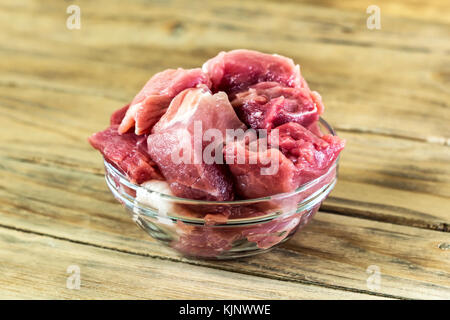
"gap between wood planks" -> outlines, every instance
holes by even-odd
[[[384,136],[397,139],[404,139],[418,142],[438,144],[439,145],[450,146],[450,138],[442,137],[417,137],[397,134],[389,132],[385,132],[377,130],[373,130],[365,128],[351,127],[353,128],[346,127],[342,127],[338,125],[334,125],[334,130],[342,132],[359,133],[375,135]]]
[[[401,211],[408,213],[405,209],[392,203],[389,205],[383,205],[379,203],[372,203],[366,199],[358,203],[351,199],[339,198],[339,193],[330,196],[329,201],[324,203],[324,209],[333,213],[344,215],[359,217],[365,219],[394,223],[396,224],[435,230],[440,231],[450,231],[446,218],[441,215],[441,219],[433,223],[428,223],[426,218],[421,218],[421,215],[426,215],[426,211],[421,211],[414,212],[408,209],[411,216],[406,218],[393,215],[389,213]],[[57,161],[57,159],[49,159],[44,156],[35,156],[31,154],[28,156],[5,156],[5,158],[15,161],[26,163],[41,165],[45,167],[57,167],[70,170],[79,169],[79,171],[88,174],[99,176],[103,175],[101,169],[93,168],[91,163],[87,162],[81,165],[71,161]],[[411,141],[430,146],[437,144],[429,143],[429,139],[419,139],[392,134],[388,132],[379,132],[369,129],[355,129],[343,128],[338,126],[338,131],[349,132],[355,132],[358,134],[365,134],[376,137],[388,137],[401,144],[407,141]],[[17,103],[20,105],[27,105],[31,103],[38,108],[43,108],[47,111],[53,110],[51,106],[46,106],[45,104],[26,101],[12,97],[6,97],[5,100]],[[50,121],[43,129],[52,130],[56,133],[79,142],[80,137],[65,131],[57,130]],[[29,87],[41,89],[42,86],[29,85],[25,83],[15,83],[7,82],[6,87],[25,88]],[[20,119],[5,108],[5,112],[0,112],[16,121],[24,122],[26,126],[31,123],[29,119]],[[88,90],[78,90],[72,91],[68,86],[63,86],[62,91],[77,94]],[[402,185],[395,185],[391,186],[387,185],[383,181],[383,187],[387,188],[391,187],[401,190]],[[376,186],[379,181],[358,181],[361,183],[368,183]],[[421,181],[422,175],[411,177],[417,181]],[[438,144],[442,150],[449,150],[447,146]],[[86,142],[80,150],[87,150],[88,146]],[[380,214],[380,209],[386,209],[384,214]],[[384,177],[391,173],[381,172]],[[429,194],[434,194],[432,191],[424,189]],[[403,178],[410,178],[405,172]],[[15,105],[11,104],[10,108],[14,110]],[[47,90],[55,91],[54,87]],[[418,217],[416,220],[415,213]]]
[[[383,298],[403,300],[408,300],[404,297],[365,290],[362,290],[354,288],[328,284],[322,282],[294,279],[287,279],[273,275],[263,274],[257,273],[235,268],[221,268],[216,265],[203,264],[194,260],[190,260],[186,258],[181,257],[178,259],[166,256],[146,254],[129,250],[125,250],[113,247],[103,246],[98,244],[61,237],[16,227],[0,224],[0,228],[39,236],[52,238],[57,240],[64,241],[81,245],[93,247],[100,249],[107,250],[154,259],[156,259],[178,263],[185,263],[196,266],[208,267],[213,269],[242,274],[286,282],[292,282],[307,285],[323,287],[329,289],[339,290],[362,294],[366,294]],[[275,248],[275,250],[290,251],[289,249],[281,248]]]
[[[328,203],[324,202],[321,206],[322,210],[328,213],[357,218],[368,220],[388,223],[422,229],[429,230],[444,232],[450,232],[450,226],[448,223],[430,224],[423,221],[417,220],[394,216],[395,215],[379,214],[375,211],[371,211],[360,209],[361,210],[344,207],[339,207],[335,205]],[[343,199],[336,197],[331,196],[327,199],[346,202],[351,200]]]

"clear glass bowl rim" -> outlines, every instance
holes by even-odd
[[[111,164],[104,159],[105,168],[109,171],[113,172],[119,179],[122,184],[136,191],[141,187],[148,191],[155,194],[163,200],[167,200],[176,203],[183,204],[206,205],[245,205],[282,199],[294,196],[300,193],[304,192],[313,187],[316,183],[320,182],[322,178],[328,175],[331,171],[336,169],[336,175],[332,181],[328,184],[316,191],[310,196],[300,202],[304,210],[312,206],[307,204],[316,198],[321,194],[331,190],[335,185],[337,178],[337,172],[339,160],[339,156],[327,172],[313,180],[306,183],[300,186],[295,190],[291,192],[277,194],[265,197],[232,201],[216,201],[196,200],[174,196],[149,189],[137,184],[130,182],[126,176]],[[269,221],[285,214],[269,213],[271,214],[248,218],[239,218],[235,219],[231,218],[226,222],[217,225],[243,224]],[[171,215],[164,218],[174,219],[193,224],[204,224],[205,220],[201,218]],[[147,209],[151,212],[150,216],[159,216],[159,214],[145,204],[138,202],[135,197],[133,205],[143,209]],[[322,117],[318,121],[329,131],[327,134],[337,135],[334,130]],[[105,172],[105,176],[108,177],[108,172]]]

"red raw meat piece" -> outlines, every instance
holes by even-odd
[[[246,240],[257,243],[259,248],[266,249],[271,247],[277,244],[283,240],[294,231],[299,224],[301,219],[302,214],[301,213],[297,214],[294,214],[287,217],[281,217],[266,223],[259,224],[253,227],[243,230],[242,234],[248,239]]]
[[[177,225],[177,232],[179,235],[179,240],[172,243],[173,247],[186,255],[209,258],[216,257],[222,253],[231,249],[232,247],[232,243],[242,237],[241,230],[239,229],[204,226],[199,227],[186,224],[178,220]]]
[[[312,218],[318,210],[320,206],[320,202],[312,208],[302,212],[280,217],[269,222],[260,224],[246,229],[241,233],[246,237],[248,241],[255,242],[259,248],[264,249],[270,248],[279,243],[287,237],[306,225]]]
[[[114,125],[103,131],[98,132],[89,137],[89,141],[93,147],[101,152],[106,160],[125,173],[132,182],[139,184],[148,180],[155,179],[163,179],[158,171],[155,164],[151,159],[146,152],[146,136],[138,136],[133,133],[127,133],[120,136],[117,130],[118,126]]]
[[[131,104],[128,104],[123,107],[113,112],[110,118],[110,124],[111,126],[116,125],[120,125],[130,105]]]
[[[293,60],[276,54],[272,55],[250,50],[239,49],[228,52],[221,52],[215,57],[204,63],[202,70],[211,78],[213,92],[220,91],[224,91],[230,95],[243,90],[256,83],[270,81],[277,82],[286,86],[299,88],[308,86],[305,81],[301,76],[299,66],[294,64]]]
[[[218,129],[224,139],[226,134],[226,129],[246,129],[246,127],[239,119],[230,103],[226,94],[222,92],[217,93],[213,95],[206,86],[200,86],[197,88],[186,89],[174,98],[165,114],[161,118],[153,127],[152,133],[162,132],[162,131],[173,128],[184,128],[192,133],[194,132],[194,121],[201,121],[203,133],[209,129]]]
[[[187,89],[174,98],[167,112],[153,128],[153,132],[148,138],[148,151],[151,157],[155,161],[168,182],[173,193],[180,197],[193,199],[227,201],[233,199],[233,190],[231,178],[227,175],[226,166],[221,165],[216,161],[217,157],[223,162],[222,152],[209,163],[204,162],[203,153],[205,145],[201,135],[208,129],[216,129],[221,134],[221,138],[225,139],[225,129],[242,129],[246,126],[239,120],[227,98],[226,94],[222,92],[213,95],[206,87]],[[202,124],[202,129],[199,136],[195,138],[195,124]],[[221,141],[212,141],[213,147],[216,143],[220,145]],[[178,162],[174,160],[174,156],[179,158]]]
[[[316,92],[312,92],[307,88],[296,88],[286,87],[276,82],[261,82],[248,88],[248,90],[238,93],[232,103],[238,115],[246,124],[255,129],[265,129],[269,130],[273,128],[288,122],[295,122],[300,124],[306,126],[318,120],[324,109],[320,95]]]
[[[330,134],[319,137],[304,127],[296,123],[290,122],[276,128],[279,134],[279,147],[283,154],[293,162],[297,170],[298,183],[300,185],[312,180],[326,173],[331,166],[336,160],[340,152],[345,147],[345,141],[336,136]]]
[[[314,122],[308,126],[306,128],[315,135],[321,138],[322,137],[324,136],[323,132],[321,130],[319,123],[319,121],[315,121],[317,122]]]
[[[235,182],[235,189],[237,193],[245,198],[258,198],[280,193],[289,192],[295,189],[298,185],[296,178],[296,169],[293,163],[287,158],[276,148],[269,148],[266,150],[262,150],[261,145],[266,145],[266,139],[248,142],[243,139],[238,141],[234,141],[227,144],[224,149],[225,160],[228,165],[230,170],[234,177]],[[272,162],[277,164],[278,170],[273,174],[262,174],[261,169],[270,167]]]
[[[293,191],[303,184],[324,175],[335,161],[340,152],[344,148],[345,142],[338,137],[330,135],[317,136],[302,126],[296,123],[290,122],[276,128],[279,136],[278,143],[269,137],[269,148],[265,150],[259,146],[267,144],[266,139],[261,139],[251,142],[241,140],[228,143],[224,149],[225,159],[236,182],[235,187],[237,193],[246,198],[255,198]],[[263,175],[260,168],[271,167],[279,168],[273,174]],[[326,176],[314,190],[318,190],[319,186],[329,182]],[[273,130],[270,135],[275,134]]]
[[[186,70],[179,68],[177,69],[168,69],[154,75],[145,85],[132,101],[128,110],[120,125],[119,130],[120,135],[126,132],[131,128],[135,126],[135,133],[139,135],[150,132],[152,127],[166,111],[172,99],[179,93],[185,89],[195,87],[200,84],[210,87],[210,81],[207,75],[199,68]]]

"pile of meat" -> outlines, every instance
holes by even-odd
[[[337,136],[321,134],[317,122],[324,109],[320,95],[310,89],[300,73],[300,69],[290,58],[247,50],[234,50],[229,52],[221,52],[215,57],[205,62],[201,69],[169,69],[154,75],[130,103],[112,114],[109,129],[93,134],[89,139],[92,146],[100,151],[106,160],[120,170],[133,182],[151,187],[153,181],[165,181],[171,194],[188,199],[222,201],[255,198],[293,191],[301,185],[324,175],[335,161],[344,146],[344,141]],[[256,134],[235,139],[219,139],[212,137],[200,139],[195,135],[199,122],[203,133],[212,128],[226,138],[229,129],[255,132]],[[213,161],[206,161],[202,155],[212,149]],[[265,167],[272,165],[275,160],[276,170],[263,174]],[[174,161],[174,153],[191,161]],[[226,218],[233,214],[232,210],[225,213]],[[234,241],[235,235],[225,237]],[[267,148],[258,148],[264,142]],[[283,221],[289,225],[293,221]]]

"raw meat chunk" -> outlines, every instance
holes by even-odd
[[[340,152],[345,147],[345,141],[336,136],[330,134],[319,137],[304,127],[296,123],[290,122],[278,127],[277,126],[279,137],[279,147],[281,151],[286,157],[290,159],[297,169],[298,184],[300,185],[312,180],[326,173],[327,171],[337,158]]]
[[[139,135],[150,131],[152,127],[166,111],[172,99],[179,93],[185,89],[195,87],[200,84],[210,86],[210,81],[207,75],[203,73],[200,68],[186,70],[180,68],[176,69],[169,69],[154,75],[145,85],[132,101],[128,110],[120,125],[119,130],[120,135],[126,132],[131,128],[135,126],[135,133]]]
[[[232,142],[227,144],[224,149],[225,160],[235,180],[235,189],[237,193],[245,198],[256,198],[263,197],[279,193],[289,192],[295,189],[298,185],[296,178],[296,169],[293,163],[282,154],[278,149],[269,147],[265,150],[262,146],[267,145],[267,140],[263,139],[249,142],[242,140]],[[270,166],[274,170],[271,172]],[[266,168],[266,172],[262,171]]]
[[[320,206],[320,203],[311,208],[298,213],[291,214],[286,216],[282,216],[267,223],[262,223],[249,228],[242,232],[244,236],[246,236],[247,240],[257,243],[259,248],[266,249],[274,246],[282,241],[291,234],[295,233],[298,229],[303,227],[311,220],[318,210]]]
[[[306,126],[318,120],[324,109],[320,95],[316,92],[312,92],[307,88],[295,88],[287,87],[275,82],[261,82],[248,88],[248,90],[238,93],[232,103],[232,104],[241,120],[254,129],[265,129],[269,130],[273,128],[288,122],[295,122],[300,124]]]
[[[155,210],[157,210],[159,215],[158,219],[162,217],[162,222],[169,222],[166,217],[169,216],[176,216],[186,218],[203,218],[208,226],[227,222],[230,211],[227,206],[209,205],[197,205],[180,203],[176,200],[166,198],[166,195],[175,196],[170,187],[167,181],[155,180],[150,180],[141,184],[141,188],[138,188],[135,196],[137,201],[151,207]],[[170,220],[170,225],[173,223]],[[162,193],[165,196],[161,196]]]
[[[229,200],[233,199],[233,193],[231,180],[226,175],[222,167],[216,164],[194,163],[194,154],[185,161],[190,163],[184,163],[182,159],[175,161],[172,156],[177,154],[194,150],[194,139],[189,132],[183,129],[173,129],[158,133],[153,134],[148,137],[148,152],[157,165],[168,182],[172,191],[176,196],[181,197],[200,200]]]
[[[92,135],[89,140],[93,147],[99,150],[107,161],[127,175],[129,181],[140,184],[140,188],[132,188],[116,175],[108,174],[108,185],[121,191],[114,196],[130,209],[130,204],[125,199],[134,199],[133,218],[153,236],[186,255],[211,258],[225,258],[251,254],[270,248],[287,239],[310,220],[335,184],[337,170],[335,162],[346,142],[331,134],[322,134],[318,120],[324,109],[320,95],[310,89],[300,72],[300,67],[289,58],[247,50],[234,50],[221,53],[204,63],[201,69],[169,69],[155,74],[129,104],[115,111],[110,118],[110,128]],[[140,215],[146,212],[144,208],[159,212],[150,219],[141,219]],[[263,198],[257,201],[219,202]],[[204,223],[192,223],[198,219]],[[189,201],[188,199],[209,201]]]
[[[146,152],[146,137],[141,137],[137,136],[133,133],[127,133],[120,136],[117,130],[118,126],[114,125],[105,130],[97,133],[89,137],[89,141],[93,147],[101,152],[106,160],[126,174],[131,181],[138,184],[152,179],[163,179],[158,171],[155,164]]]
[[[130,104],[128,104],[123,107],[113,112],[110,118],[110,124],[111,126],[116,125],[120,125],[126,113],[129,108]]]
[[[248,198],[255,198],[267,196],[279,193],[292,192],[301,185],[314,179],[326,173],[344,147],[345,142],[336,136],[329,135],[317,136],[302,126],[296,123],[290,122],[276,128],[279,138],[277,142],[270,138],[275,132],[271,132],[267,140],[260,139],[255,142],[246,142],[242,140],[227,144],[224,150],[225,159],[236,182],[235,189],[242,196]],[[269,167],[275,168],[271,174],[263,174],[261,169]],[[269,145],[267,149],[259,147]]]
[[[189,256],[208,257],[216,257],[231,249],[233,245],[238,243],[245,239],[256,244],[260,249],[268,249],[279,243],[308,223],[317,211],[320,205],[316,205],[311,209],[289,215],[285,215],[268,222],[242,227],[243,226],[232,228],[228,227],[192,226],[178,221],[176,231],[179,236],[178,240],[171,243],[172,247]],[[260,212],[256,215],[261,215],[264,213]]]
[[[308,87],[305,81],[300,74],[300,68],[290,59],[276,54],[272,55],[250,50],[239,49],[228,52],[221,52],[215,57],[209,60],[203,64],[202,69],[211,78],[213,92],[224,91],[231,95],[246,89],[251,85],[261,82],[274,81],[289,87],[297,87],[295,88]]]
[[[224,139],[226,135],[226,129],[246,129],[246,126],[239,119],[229,101],[227,96],[224,92],[220,92],[213,95],[206,86],[200,86],[199,88],[187,89],[183,91],[174,98],[167,111],[153,128],[152,133],[161,132],[168,129],[176,127],[183,128],[193,133],[194,129],[195,121],[200,121],[203,133],[209,129],[217,129],[221,134]]]
[[[289,235],[296,230],[301,220],[302,213],[298,213],[285,217],[281,217],[277,219],[271,221],[267,223],[259,224],[253,227],[247,229],[242,232],[244,236],[246,236],[247,240],[253,242],[257,243],[259,248],[266,249],[271,247],[279,243],[283,240]]]
[[[213,140],[212,156],[214,156],[211,162],[207,163],[204,158],[205,143],[202,138],[207,129],[216,129],[224,140],[225,129],[241,129],[246,127],[237,117],[232,107],[224,93],[211,94],[207,88],[188,89],[180,93],[172,102],[167,112],[153,128],[153,132],[148,138],[148,152],[152,159],[156,162],[162,173],[167,180],[173,193],[180,197],[195,199],[224,201],[233,199],[233,191],[232,182],[226,171],[226,167],[217,163],[223,162],[221,148],[219,154],[215,153],[215,145],[220,147],[222,142]],[[196,125],[201,125],[201,130],[197,136]]]
[[[141,188],[138,188],[136,194],[136,200],[155,209],[162,216],[166,216],[169,214],[178,214],[182,213],[182,207],[171,201],[164,198],[160,197],[160,193],[167,195],[173,195],[171,191],[167,182],[159,180],[150,180],[141,184]]]

